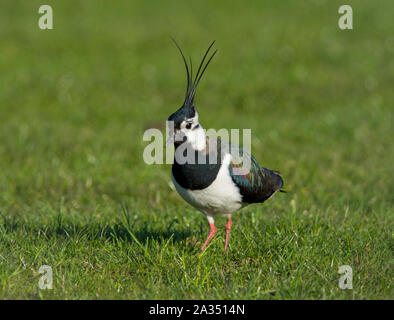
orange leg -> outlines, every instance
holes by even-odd
[[[226,233],[225,244],[225,249],[223,250],[227,251],[228,247],[228,246],[230,235],[232,223],[231,217],[229,217],[227,222],[225,226]]]
[[[209,234],[201,249],[201,251],[203,251],[215,235],[216,231],[216,228],[213,222],[210,222],[209,225],[210,229]]]

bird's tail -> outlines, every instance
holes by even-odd
[[[284,184],[281,173],[278,171],[270,170],[265,168],[261,168],[270,175],[271,179],[272,182],[273,180],[273,187],[274,191],[286,192],[286,191],[282,189],[282,188]]]
[[[279,175],[280,181],[281,179],[281,184],[279,188],[279,192],[286,193],[288,192],[284,189],[283,188],[284,183],[282,177],[281,173],[278,171],[273,171],[278,177]]]

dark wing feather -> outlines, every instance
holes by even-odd
[[[260,167],[256,160],[245,150],[235,145],[231,145],[230,149],[233,156],[233,160],[230,164],[229,170],[233,181],[238,187],[242,196],[242,201],[248,203],[257,203],[264,202],[283,186],[283,181],[279,173],[279,172]],[[250,171],[240,170],[245,160],[246,155],[250,160]]]

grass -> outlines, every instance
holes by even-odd
[[[206,1],[189,5],[179,1],[122,1],[111,7],[104,1],[47,1],[54,9],[54,30],[42,31],[37,26],[39,1],[5,1],[0,12],[0,299],[389,299],[393,299],[393,162],[392,129],[394,70],[393,5],[392,1],[347,1],[353,6],[354,31],[338,30],[338,1],[283,1],[275,3]],[[216,38],[219,51],[201,83],[197,98],[200,120],[205,128],[252,128],[252,152],[261,165],[282,171],[288,193],[277,195],[262,205],[253,205],[234,215],[229,254],[224,255],[224,220],[217,220],[218,235],[203,255],[196,255],[209,230],[205,218],[182,200],[170,187],[170,165],[146,165],[142,158],[144,129],[152,127],[164,128],[164,121],[182,103],[186,76],[178,53],[169,36],[175,37],[196,64],[210,41]],[[338,289],[338,267],[349,264],[353,269],[353,290]],[[53,267],[53,290],[40,290],[38,269],[45,264]]]

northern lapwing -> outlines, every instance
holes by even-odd
[[[209,234],[201,249],[202,252],[217,232],[214,223],[215,216],[223,215],[228,218],[225,228],[226,233],[225,244],[225,251],[227,251],[232,223],[231,217],[233,213],[249,204],[256,203],[261,203],[268,199],[278,191],[282,191],[283,181],[279,172],[261,167],[249,153],[236,145],[226,144],[219,139],[212,140],[206,136],[206,132],[199,122],[199,116],[194,103],[194,99],[197,87],[207,67],[218,50],[215,50],[204,65],[208,55],[215,41],[209,47],[204,55],[194,78],[191,58],[189,66],[179,45],[173,40],[181,55],[186,69],[187,79],[186,96],[182,106],[168,118],[169,136],[167,143],[174,143],[175,149],[175,157],[172,167],[172,180],[177,191],[184,200],[204,214],[209,222]],[[234,160],[234,149],[245,160],[245,156],[249,157],[249,170],[243,173],[235,171],[240,167],[239,161]],[[186,152],[190,153],[181,162],[177,156],[181,155],[185,156]]]

